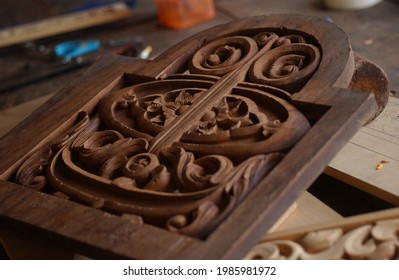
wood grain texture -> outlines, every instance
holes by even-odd
[[[82,11],[59,16],[28,23],[5,29],[0,31],[0,47],[5,47],[39,39],[64,33],[75,31],[81,29],[125,19],[131,15],[131,9],[123,3],[121,3],[109,5],[108,7],[103,7],[95,8],[90,11]]]
[[[325,223],[328,221],[338,221],[344,219],[341,215],[326,205],[314,196],[308,192],[303,192],[298,198],[292,206],[292,210],[288,209],[283,215],[276,223],[268,232],[264,237],[271,233],[279,232],[296,229],[297,228],[302,228]]]
[[[338,150],[377,109],[374,97],[369,93],[338,87],[349,87],[355,64],[347,36],[333,24],[316,18],[288,15],[274,15],[247,19],[211,29],[183,42],[153,61],[109,57],[93,67],[79,80],[65,88],[2,139],[0,154],[5,159],[0,168],[2,178],[0,216],[8,221],[15,221],[31,229],[47,232],[57,238],[66,240],[73,246],[98,257],[141,258],[241,258],[249,249],[321,172]],[[17,146],[9,146],[16,139],[21,141]],[[209,68],[218,69],[217,73],[207,73]],[[208,69],[198,70],[197,64]],[[176,56],[185,58],[176,62]]]
[[[342,149],[327,167],[326,173],[349,184],[357,187],[373,195],[396,205],[399,205],[399,191],[398,189],[399,175],[397,171],[399,167],[399,119],[398,115],[399,107],[399,100],[391,97],[385,110],[377,119],[360,129],[349,142]],[[383,169],[377,170],[377,165],[383,160],[390,162],[383,164]]]
[[[184,236],[162,231],[153,227],[141,224],[139,219],[134,219],[127,216],[122,218],[105,212],[70,202],[64,199],[25,189],[15,184],[0,182],[2,216],[3,222],[9,222],[18,221],[19,225],[24,227],[26,231],[34,230],[35,234],[48,234],[65,245],[80,249],[79,251],[90,257],[99,258],[116,258],[123,259],[127,258],[162,259],[176,258],[175,254],[184,248],[189,249],[194,245],[198,246],[200,242]],[[48,215],[45,213],[53,213]]]
[[[12,129],[20,122],[24,120],[27,117],[34,111],[48,100],[52,96],[50,95],[44,96],[28,102],[19,105],[5,110],[0,111],[0,117],[1,121],[0,126],[0,138],[2,137]]]

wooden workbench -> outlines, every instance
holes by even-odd
[[[217,15],[214,19],[191,28],[179,31],[170,30],[159,26],[156,19],[156,11],[151,1],[140,1],[131,19],[119,24],[77,32],[49,39],[51,43],[67,39],[94,38],[104,39],[137,35],[143,36],[146,42],[153,46],[152,58],[179,41],[211,26],[233,20],[240,17],[277,13],[301,13],[330,18],[347,33],[356,52],[367,57],[382,67],[386,72],[391,82],[391,97],[387,108],[379,118],[362,129],[330,164],[326,173],[393,205],[399,205],[398,179],[399,155],[399,122],[397,114],[399,107],[399,103],[394,94],[399,90],[399,58],[395,47],[399,42],[399,6],[396,1],[384,1],[375,7],[360,11],[350,12],[328,11],[317,1],[237,1],[216,1]],[[2,134],[13,127],[31,111],[41,104],[53,93],[86,69],[81,69],[6,92],[0,93],[0,109],[6,110],[0,114]],[[310,194],[306,192],[273,229],[274,231],[291,229],[300,226],[341,219],[340,209],[332,209]],[[10,67],[16,67],[24,62],[19,48],[9,48],[1,51],[0,62],[0,73]],[[380,170],[376,170],[376,165],[382,160],[390,161]],[[10,24],[11,18],[3,17],[6,24]],[[38,10],[39,1],[31,1]],[[15,11],[21,7],[13,5]],[[381,207],[391,207],[387,203]],[[29,17],[38,14],[30,13]],[[23,6],[24,11],[30,10]]]

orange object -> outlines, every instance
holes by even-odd
[[[183,29],[194,25],[212,18],[215,16],[215,9],[213,0],[154,0],[157,7],[158,17],[159,23],[164,26],[174,29]]]

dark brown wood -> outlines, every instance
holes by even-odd
[[[53,235],[68,242],[78,250],[97,258],[241,258],[302,191],[312,183],[340,148],[377,110],[374,95],[345,88],[373,89],[364,84],[360,85],[352,78],[356,64],[347,35],[333,24],[318,18],[296,15],[275,15],[243,19],[202,32],[182,42],[152,61],[108,57],[91,68],[83,78],[65,88],[0,141],[0,156],[5,159],[1,164],[0,217]],[[374,79],[364,73],[363,78]],[[17,138],[20,143],[11,145]]]

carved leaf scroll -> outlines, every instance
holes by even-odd
[[[389,219],[363,225],[347,230],[340,228],[335,228],[306,233],[303,237],[293,240],[273,240],[260,243],[256,245],[246,257],[248,259],[399,259],[399,219]]]
[[[44,148],[28,158],[19,168],[15,176],[15,182],[33,189],[39,190],[39,191],[43,190],[46,185],[46,180],[44,170],[50,161],[53,155],[53,151],[49,148]]]

